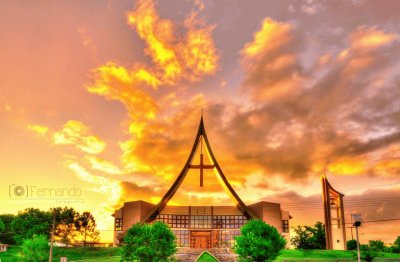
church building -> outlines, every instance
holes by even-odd
[[[200,123],[193,147],[185,165],[171,187],[157,205],[152,204],[145,201],[137,201],[125,202],[123,206],[114,212],[113,217],[115,218],[114,239],[114,245],[118,245],[121,238],[126,231],[133,225],[138,222],[145,223],[151,223],[155,221],[162,221],[168,225],[176,236],[178,247],[201,248],[219,248],[232,247],[234,243],[234,237],[240,234],[240,229],[249,219],[260,219],[273,226],[289,241],[289,224],[290,216],[288,211],[282,210],[279,203],[272,203],[263,201],[249,205],[246,205],[237,194],[228,181],[216,159],[210,145],[204,126],[203,117],[201,117]],[[220,205],[196,206],[192,205],[180,206],[168,205],[168,203],[177,191],[184,180],[189,170],[194,169],[199,170],[200,176],[200,187],[203,187],[203,180],[204,170],[213,170],[222,186],[233,201],[233,205],[226,205],[226,203]],[[205,163],[203,151],[203,146],[207,154],[209,163]],[[195,163],[195,158],[199,159],[199,163]]]

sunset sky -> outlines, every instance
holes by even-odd
[[[345,194],[345,210],[348,223],[352,212],[360,212],[365,222],[400,218],[400,1],[370,1],[366,0],[338,1],[228,1],[224,0],[112,1],[87,0],[83,1],[0,1],[0,186],[0,213],[15,213],[28,207],[47,209],[54,206],[72,206],[80,211],[90,210],[97,218],[103,241],[110,241],[113,227],[112,212],[126,201],[143,200],[155,203],[165,194],[184,165],[192,147],[203,107],[205,125],[211,146],[222,169],[236,191],[248,205],[262,200],[280,203],[293,217],[291,225],[313,224],[318,220],[323,221],[320,174],[326,173],[334,188]],[[217,205],[230,203],[228,198],[212,172],[206,173],[205,188],[199,188],[199,171],[191,171],[170,204]],[[379,238],[390,244],[400,233],[400,219],[394,221],[367,223],[360,229],[362,242]],[[38,189],[61,189],[73,189],[81,192],[80,197],[38,195]],[[31,195],[15,196],[15,186],[26,188]]]

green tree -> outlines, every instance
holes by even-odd
[[[347,250],[356,250],[357,248],[357,241],[353,239],[351,240],[349,240],[346,242]]]
[[[9,214],[2,214],[1,216],[0,214],[0,219],[1,219],[4,225],[4,227],[3,231],[0,231],[0,243],[12,245],[16,244],[15,243],[14,237],[13,239],[14,234],[12,230],[11,225],[12,221],[15,219],[15,215]]]
[[[295,236],[291,238],[291,243],[298,249],[326,249],[325,231],[324,226],[321,222],[316,222],[316,223],[313,227],[307,226],[298,226],[294,228]]]
[[[134,225],[127,231],[125,236],[123,239],[123,244],[122,261],[133,261],[137,260],[144,262],[168,261],[176,251],[175,235],[173,233],[168,227],[167,225],[161,222],[156,222],[152,224],[142,224],[138,223]]]
[[[48,237],[50,232],[51,224],[51,213],[34,208],[28,208],[23,211],[19,212],[17,216],[13,220],[11,223],[11,230],[14,234],[13,238],[17,244],[22,244],[24,239],[28,239],[33,237],[35,235],[43,235]]]
[[[383,241],[381,240],[370,240],[369,243],[369,249],[376,252],[384,252],[385,250],[385,245]]]
[[[372,249],[371,249],[369,245],[362,244],[361,246],[360,244],[360,255],[361,259],[366,261],[369,262],[373,261],[374,258],[379,256],[379,253],[376,251]],[[357,253],[355,252],[353,254],[355,258],[357,255]]]
[[[32,238],[28,239],[24,239],[21,246],[22,257],[27,261],[36,262],[41,262],[48,261],[49,247],[47,235],[34,235]]]
[[[286,240],[280,235],[276,228],[267,224],[264,221],[256,219],[258,220],[251,220],[247,223],[241,228],[241,235],[236,237],[235,251],[239,256],[240,261],[253,261],[257,262],[266,261],[272,261],[279,255],[280,251],[284,248],[286,244]]]
[[[99,231],[97,230],[96,229],[96,222],[94,216],[89,212],[83,212],[77,219],[75,223],[75,225],[80,235],[82,236],[84,240],[83,242],[83,246],[86,246],[87,237],[93,240],[97,240],[99,235]]]
[[[76,222],[80,215],[72,208],[65,207],[63,208],[56,208],[52,210],[56,213],[56,221],[55,236],[57,237],[64,243],[68,246],[70,242],[77,234]]]
[[[394,242],[392,247],[391,248],[391,252],[396,253],[400,253],[400,236],[398,236],[396,240]]]
[[[5,231],[5,224],[3,222],[1,216],[0,219],[0,233],[4,231]]]

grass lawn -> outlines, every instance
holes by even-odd
[[[355,256],[356,256],[354,251],[327,250],[283,250],[279,256],[276,261],[281,261],[285,260],[290,261],[299,261],[307,259],[308,260],[321,261],[321,259],[341,259],[350,261],[354,260]],[[381,252],[379,257],[374,261],[379,261],[388,258],[397,258],[400,262],[400,254],[385,253]],[[390,261],[396,261],[395,259]]]
[[[208,253],[206,252],[204,252],[199,258],[197,261],[202,262],[217,262],[217,260],[212,256]]]
[[[69,261],[83,260],[90,259],[86,262],[93,261],[120,261],[121,248],[115,247],[106,248],[104,247],[85,247],[63,248],[59,248],[55,247],[53,255],[53,261],[60,262],[60,257],[67,257]],[[11,246],[13,247],[9,247],[8,251],[4,253],[0,253],[1,262],[18,261],[23,261],[19,255],[20,251],[20,247],[16,246]]]
[[[61,256],[66,256],[69,262],[75,261],[90,262],[102,261],[119,262],[122,249],[117,247],[106,248],[94,247],[76,247],[74,248],[55,248],[53,261],[59,262]],[[341,261],[356,261],[352,251],[326,250],[283,250],[281,254],[276,261],[281,262],[285,260],[289,262],[294,261],[330,261],[328,260],[335,261],[334,259],[344,259]],[[20,251],[20,247],[16,246],[8,247],[8,251],[4,253],[0,253],[1,262],[25,261],[19,256]],[[400,261],[400,254],[384,253],[380,253],[381,256],[374,260],[378,262],[381,261]],[[203,262],[207,261],[212,262],[216,260],[213,257],[206,253],[204,253],[199,260]]]

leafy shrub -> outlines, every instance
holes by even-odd
[[[373,261],[376,257],[381,256],[382,255],[378,252],[382,252],[380,250],[384,251],[385,249],[384,243],[380,240],[371,240],[370,242],[369,240],[369,245],[363,244],[360,245],[360,251],[361,259],[366,261],[369,262]],[[355,258],[357,256],[357,252],[353,252]],[[383,249],[382,247],[383,245]]]
[[[307,226],[297,226],[295,229],[294,227],[295,235],[291,240],[292,245],[293,245],[298,249],[326,249],[325,230],[324,226],[321,222],[317,222],[313,227]]]
[[[155,262],[168,261],[176,251],[175,235],[173,233],[168,227],[167,225],[161,222],[156,222],[152,224],[143,224],[137,223],[130,228],[123,239],[123,248],[122,257],[123,261],[131,261],[138,260],[142,262]]]
[[[346,242],[347,250],[356,250],[357,248],[357,241],[353,239],[351,240],[349,240]]]
[[[21,246],[22,256],[25,260],[29,261],[36,262],[48,261],[49,250],[49,246],[47,238],[45,235],[34,235],[32,238],[23,240],[23,242]]]
[[[360,246],[360,250],[363,251],[368,251],[369,250],[369,246],[366,244],[361,244]]]
[[[31,238],[35,235],[48,235],[51,229],[52,217],[50,212],[42,211],[38,209],[34,208],[28,208],[23,211],[18,213],[11,223],[11,230],[13,233],[13,238],[17,244],[22,244],[23,240]]]
[[[392,247],[391,248],[391,252],[394,253],[400,253],[400,236],[398,236],[396,240],[394,242]]]
[[[3,222],[4,226],[3,230],[0,229],[0,243],[5,244],[14,245],[15,243],[15,241],[13,237],[14,235],[14,233],[11,227],[11,224],[14,219],[15,219],[15,215],[7,214],[3,214],[1,215],[0,216],[0,220]]]
[[[5,229],[5,225],[2,220],[0,216],[0,232],[4,231]]]
[[[286,240],[280,235],[276,228],[267,224],[261,220],[251,220],[241,228],[241,235],[236,237],[235,251],[239,256],[240,261],[253,261],[257,262],[266,261],[272,261],[279,255],[280,251],[284,248],[286,244]]]
[[[370,250],[377,252],[384,252],[385,250],[385,245],[383,241],[381,240],[370,240],[369,242],[369,246]]]

